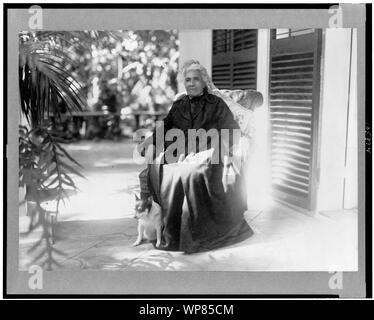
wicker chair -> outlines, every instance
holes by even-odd
[[[249,90],[217,90],[219,89],[213,91],[214,94],[220,97],[225,101],[233,115],[241,130],[242,134],[240,141],[239,152],[238,154],[234,155],[233,160],[234,164],[239,170],[247,164],[250,154],[251,143],[254,136],[255,125],[254,110],[263,104],[263,97],[261,93],[257,91],[248,89]]]

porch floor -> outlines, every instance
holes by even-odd
[[[102,220],[78,221],[62,221],[58,223],[58,233],[55,248],[64,252],[67,256],[57,259],[63,268],[74,269],[118,270],[137,270],[230,271],[325,271],[334,270],[357,271],[357,238],[354,231],[357,226],[357,216],[355,212],[333,212],[326,216],[311,217],[287,211],[283,208],[275,208],[261,212],[246,212],[246,218],[256,233],[250,238],[235,245],[203,253],[187,255],[180,252],[170,252],[155,250],[149,242],[136,247],[131,246],[136,237],[136,220],[129,218]],[[26,269],[36,253],[27,255],[26,251],[34,244],[37,237],[36,233],[32,236],[20,238],[20,269]]]
[[[130,271],[139,270],[194,271],[357,271],[358,266],[357,243],[357,210],[317,213],[313,217],[275,203],[269,204],[268,209],[246,211],[245,216],[255,234],[243,242],[227,247],[202,253],[188,255],[181,252],[169,252],[157,250],[148,242],[136,247],[131,246],[137,235],[137,222],[133,217],[133,190],[137,189],[140,166],[132,163],[132,153],[133,147],[131,143],[102,143],[86,142],[68,146],[68,151],[84,165],[84,170],[87,180],[76,177],[76,182],[82,192],[72,196],[61,209],[56,229],[56,242],[54,247],[65,254],[54,256],[63,269],[115,270]],[[30,249],[40,237],[41,231],[37,230],[27,235],[23,232],[27,229],[28,217],[20,216],[19,269],[26,270],[32,264],[32,260],[40,254],[40,248],[29,253]]]

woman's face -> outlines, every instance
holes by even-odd
[[[205,86],[205,84],[201,76],[201,75],[200,71],[196,70],[191,70],[186,73],[184,80],[184,85],[189,96],[193,97],[201,95]]]

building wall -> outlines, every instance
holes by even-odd
[[[346,159],[345,185],[344,196],[344,208],[350,208],[357,207],[358,185],[358,157],[357,114],[357,28],[352,31],[352,51],[350,85],[349,105],[348,116],[347,152]]]
[[[357,136],[357,105],[355,95],[355,70],[357,62],[353,61],[354,57],[351,53],[351,29],[325,29],[324,34],[322,60],[322,70],[320,114],[319,170],[319,180],[317,196],[317,211],[338,210],[344,207],[344,198],[348,198],[346,204],[352,207],[357,206],[357,166],[357,140],[353,137]],[[344,178],[349,176],[349,180]]]
[[[270,33],[269,29],[258,29],[257,52],[257,91],[261,92],[264,98],[263,105],[255,110],[255,131],[252,151],[247,174],[247,184],[248,198],[247,200],[249,208],[257,210],[264,209],[270,202],[271,173],[269,127],[270,120],[269,113],[269,85]]]
[[[179,39],[180,43],[179,48],[180,53],[179,62],[179,67],[186,61],[190,59],[195,59],[199,60],[202,65],[206,67],[210,76],[211,76],[212,64],[212,30],[179,30]],[[183,85],[179,80],[178,85],[179,91],[184,91]]]

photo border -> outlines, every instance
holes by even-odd
[[[372,297],[372,245],[371,154],[372,150],[371,71],[371,5],[342,5],[344,15],[343,26],[347,28],[357,28],[358,38],[358,76],[357,86],[358,100],[358,172],[359,268],[359,272],[344,272],[344,290],[332,290],[328,288],[328,280],[332,275],[327,272],[275,272],[271,271],[229,272],[218,271],[210,272],[180,271],[134,271],[62,271],[58,270],[44,273],[44,289],[34,291],[27,288],[29,273],[18,270],[18,180],[13,172],[18,172],[18,128],[11,123],[18,123],[18,108],[11,107],[18,103],[18,79],[17,72],[10,72],[18,63],[18,40],[13,34],[27,29],[27,21],[29,4],[4,4],[3,51],[4,80],[3,87],[4,96],[3,131],[4,136],[3,155],[4,166],[7,170],[3,177],[3,213],[3,277],[4,281],[3,294],[4,298],[87,298],[173,297],[189,297],[272,298],[276,297],[295,298]],[[38,5],[47,11],[43,15],[43,24],[50,30],[59,30],[64,23],[68,26],[63,30],[74,29],[76,24],[66,18],[66,14],[79,16],[79,12],[74,13],[71,9],[84,10],[109,9],[105,12],[100,11],[101,20],[93,19],[95,27],[89,28],[82,15],[77,23],[84,26],[79,29],[99,29],[102,24],[110,25],[106,30],[117,30],[121,14],[125,11],[129,19],[121,29],[145,29],[149,23],[146,18],[141,21],[138,16],[145,15],[147,10],[152,9],[152,16],[158,11],[171,9],[176,16],[170,22],[158,16],[150,29],[195,29],[233,28],[256,28],[295,27],[294,21],[297,17],[296,26],[300,25],[318,28],[328,28],[328,9],[332,6],[327,4],[312,5],[300,4],[285,5],[209,4],[97,4],[47,3]],[[225,9],[226,21],[217,21],[209,22],[210,17],[218,13],[220,9]],[[48,18],[48,10],[59,10],[57,15]],[[204,18],[197,19],[198,12],[205,9]],[[110,11],[115,16],[108,21],[104,21]],[[171,27],[177,20],[180,25]],[[232,10],[236,15],[231,14],[228,9]],[[173,282],[175,288],[169,289]],[[247,16],[243,18],[244,10]],[[14,12],[15,16],[8,17]],[[359,57],[365,57],[364,61]]]

